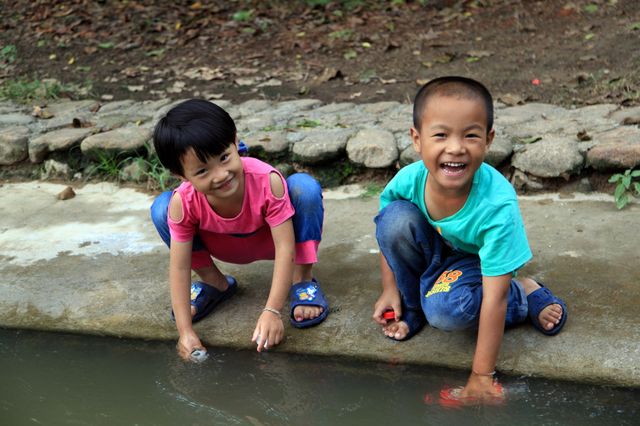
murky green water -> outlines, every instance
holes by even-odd
[[[0,329],[0,425],[260,425],[508,425],[614,425],[637,424],[640,413],[640,390],[616,389],[520,378],[505,377],[502,381],[513,393],[505,405],[492,407],[444,408],[438,404],[438,392],[444,385],[456,386],[464,383],[467,373],[448,370],[271,353],[261,354],[246,351],[210,350],[211,358],[199,366],[178,360],[171,342],[150,342]]]

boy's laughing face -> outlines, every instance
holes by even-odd
[[[438,192],[442,195],[461,196],[469,195],[475,172],[480,167],[493,140],[494,132],[487,129],[487,116],[483,103],[480,99],[472,99],[434,94],[427,102],[423,111],[420,129],[411,128],[411,134],[414,148],[420,155],[429,172],[427,185],[430,190]]]

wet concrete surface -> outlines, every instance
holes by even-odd
[[[153,196],[105,183],[75,188],[77,196],[63,202],[55,197],[65,186],[39,182],[0,185],[0,326],[151,339],[177,339],[177,332],[169,317],[170,302],[167,282],[168,252],[158,238],[147,214]],[[640,302],[640,206],[636,203],[618,212],[610,196],[601,194],[550,194],[522,197],[520,203],[534,257],[522,272],[543,281],[568,304],[569,318],[563,331],[553,338],[542,335],[527,323],[506,331],[497,368],[504,373],[636,387],[640,386],[640,321],[636,312]],[[372,219],[377,210],[378,199],[359,197],[357,187],[325,192],[325,232],[315,273],[331,305],[330,315],[321,326],[298,331],[285,322],[286,340],[275,351],[353,357],[397,363],[411,363],[469,369],[477,337],[474,331],[447,333],[428,327],[408,342],[395,342],[384,337],[371,319],[372,307],[380,291],[377,248]],[[270,288],[271,262],[258,262],[245,266],[222,264],[222,270],[238,277],[240,292],[195,327],[205,344],[253,350],[250,338]]]

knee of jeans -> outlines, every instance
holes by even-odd
[[[297,173],[288,177],[286,180],[290,199],[296,210],[308,208],[317,208],[322,205],[322,189],[318,182],[311,176],[305,173]]]
[[[425,219],[417,206],[410,202],[405,200],[398,200],[390,203],[381,210],[374,220],[376,224],[376,232],[378,240],[383,240],[387,239],[396,240],[401,238],[405,235],[413,238],[413,224],[419,221],[424,221]]]
[[[169,203],[170,199],[171,199],[172,191],[166,191],[161,194],[155,199],[150,208],[150,213],[152,221],[157,228],[168,226],[167,223],[167,215]]]
[[[458,306],[454,306],[450,304],[436,303],[431,303],[427,302],[425,308],[427,319],[430,326],[445,331],[457,331],[467,329],[473,327],[475,324],[475,319],[466,313]]]

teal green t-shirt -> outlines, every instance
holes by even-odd
[[[480,257],[482,274],[486,276],[496,276],[515,272],[532,258],[517,200],[516,192],[511,185],[497,170],[484,162],[475,174],[471,190],[465,205],[454,215],[435,221],[430,218],[425,203],[424,194],[428,171],[421,160],[401,169],[385,188],[380,197],[380,210],[394,200],[407,200],[418,206],[430,223],[454,249],[471,254],[476,254]]]

